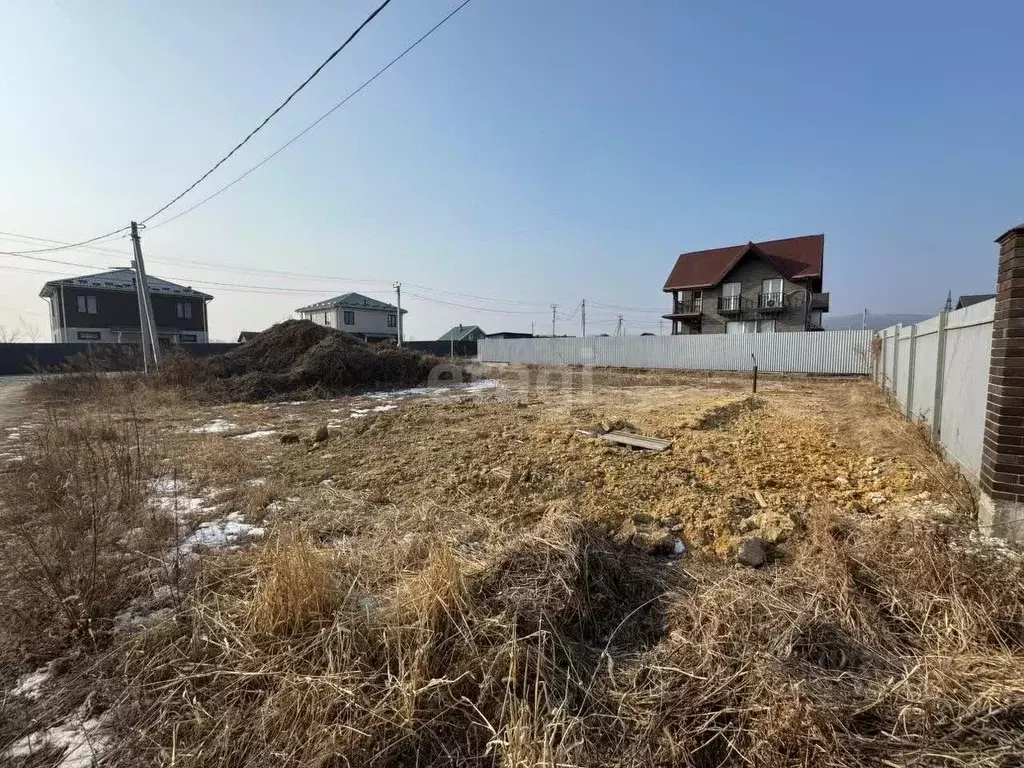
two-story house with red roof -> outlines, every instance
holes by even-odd
[[[829,293],[822,293],[824,234],[813,235],[683,253],[678,258],[662,290],[672,295],[671,311],[662,316],[672,322],[672,334],[753,333],[822,330],[822,313],[829,310]]]

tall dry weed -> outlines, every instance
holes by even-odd
[[[114,418],[108,413],[47,408],[43,422],[23,429],[20,460],[10,464],[0,476],[0,562],[6,586],[0,597],[0,612],[15,618],[4,633],[45,655],[45,648],[78,636],[95,642],[103,624],[143,579],[151,557],[161,549],[171,522],[147,508],[148,484],[155,461],[146,427],[128,400]]]

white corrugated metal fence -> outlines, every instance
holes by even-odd
[[[478,359],[482,362],[552,365],[571,365],[666,369],[735,371],[750,370],[755,358],[759,369],[768,372],[788,372],[830,374],[870,374],[870,357],[871,331],[833,331],[784,333],[562,338],[486,339],[478,341]]]
[[[977,478],[980,470],[986,407],[995,299],[943,314],[915,325],[890,327],[878,333],[881,344],[873,375],[879,386],[893,394],[901,409],[908,418],[924,421],[932,427],[933,434],[951,458],[960,464],[972,477]]]

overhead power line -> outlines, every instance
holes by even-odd
[[[349,36],[343,43],[339,46],[296,88],[266,117],[243,139],[239,142],[225,155],[183,191],[173,198],[167,203],[142,220],[144,224],[164,211],[194,189],[231,157],[266,125],[338,55],[386,6],[390,4],[391,0],[384,0]]]
[[[419,38],[405,49],[397,56],[330,109],[277,149],[240,175],[211,194],[191,206],[168,218],[154,224],[148,228],[152,229],[162,226],[186,215],[212,200],[238,183],[257,170],[297,141],[366,88],[423,42],[472,1],[466,0],[456,7]],[[171,205],[173,201],[143,221],[148,221]]]
[[[547,315],[549,312],[541,311],[509,310],[493,308],[472,306],[459,303],[451,302],[419,294],[405,292],[404,295],[415,297],[429,302],[466,309],[483,313],[514,315]]]
[[[18,252],[17,255],[24,255],[38,253],[51,252],[86,246],[91,243],[114,237],[127,230],[129,227],[122,227],[116,230],[84,240],[72,243],[64,243],[56,246],[34,249]]]

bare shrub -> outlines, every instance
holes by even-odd
[[[59,646],[70,638],[86,638],[95,643],[107,620],[137,587],[150,556],[160,549],[171,523],[147,508],[148,481],[154,464],[148,436],[129,400],[115,417],[49,407],[42,423],[24,430],[23,457],[0,475],[0,566],[6,571],[5,588],[0,596],[0,612],[17,618],[6,627],[12,635],[45,655],[47,645]]]

